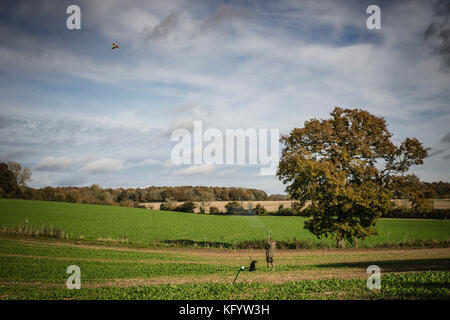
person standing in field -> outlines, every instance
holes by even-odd
[[[269,263],[271,264],[272,268],[274,268],[273,257],[274,259],[274,254],[276,247],[276,242],[271,239],[270,234],[267,235],[266,252],[266,259],[268,269],[269,267]]]

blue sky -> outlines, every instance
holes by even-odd
[[[285,135],[311,118],[327,118],[334,106],[365,109],[386,119],[396,144],[408,137],[416,137],[432,150],[424,165],[412,170],[424,181],[450,181],[450,140],[448,136],[450,115],[450,73],[445,68],[443,56],[435,53],[439,42],[424,39],[424,32],[431,23],[442,20],[433,1],[131,1],[26,1],[3,1],[0,7],[0,161],[18,161],[33,170],[32,187],[100,184],[105,187],[134,187],[174,185],[240,186],[262,189],[269,193],[283,193],[284,187],[275,176],[261,176],[256,165],[232,165],[192,168],[188,165],[174,166],[170,163],[171,133],[176,128],[191,128],[194,120],[202,120],[205,128],[279,129]],[[366,29],[366,7],[377,3],[381,9],[381,30]],[[81,30],[68,30],[66,9],[72,3],[81,7]],[[111,50],[111,42],[119,42],[120,50]]]

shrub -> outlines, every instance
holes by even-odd
[[[193,213],[196,206],[192,201],[187,201],[182,204],[178,206],[173,210],[175,211],[184,212]]]
[[[119,202],[119,206],[124,207],[134,207],[134,202],[131,200],[125,199]]]
[[[255,208],[254,211],[256,212],[254,213],[260,216],[262,215],[266,215],[267,214],[267,210],[264,207],[264,206],[258,203]]]
[[[283,204],[281,204],[278,209],[278,211],[277,211],[272,214],[279,216],[291,216],[295,215],[295,210],[291,208],[285,208]]]
[[[383,218],[411,218],[434,219],[450,219],[450,209],[432,209],[434,210],[420,212],[410,208],[401,208],[397,207],[382,215]]]
[[[209,209],[209,213],[212,214],[220,214],[220,212],[218,208],[219,207],[214,206],[210,206]]]
[[[233,202],[230,202],[225,205],[226,213],[229,215],[244,215],[246,210],[236,201],[231,201]]]
[[[163,202],[165,203],[161,203],[160,208],[160,210],[172,211],[176,209],[176,205],[175,207],[174,203],[170,202]]]

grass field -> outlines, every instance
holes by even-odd
[[[269,230],[275,240],[306,239],[316,241],[303,227],[303,217],[227,217],[78,204],[0,199],[0,282],[0,299],[450,299],[450,248],[446,246],[433,248],[370,248],[378,244],[401,242],[413,239],[448,241],[450,233],[450,221],[383,219],[376,224],[381,234],[362,243],[366,248],[295,250],[277,250],[275,257],[275,270],[266,268],[264,250],[233,250],[155,245],[155,240],[189,239],[193,241],[218,241],[229,242],[264,238]],[[42,230],[51,225],[61,229],[72,237],[49,238],[3,232],[17,227]],[[381,290],[369,290],[366,285],[367,275],[366,270],[369,265],[378,265],[381,269]],[[66,272],[69,265],[80,266],[82,289],[69,291],[65,284],[69,276]],[[258,261],[256,272],[242,271],[235,285],[232,284],[239,266],[249,266],[249,256]],[[106,243],[98,238],[117,240]]]
[[[450,299],[450,248],[418,249],[362,249],[340,250],[287,250],[276,252],[276,270],[267,269],[264,263],[264,254],[260,251],[174,248],[144,249],[102,246],[1,235],[0,240],[0,299],[7,299],[380,299],[396,298],[407,299]],[[366,267],[374,264],[381,268],[381,290],[368,290],[366,284]],[[65,285],[68,275],[66,271],[69,265],[80,266],[82,288],[78,290],[68,290]],[[258,260],[256,272],[242,271],[235,285],[231,284],[240,265],[248,265],[248,256]]]
[[[263,240],[269,231],[274,239],[290,241],[294,238],[314,242],[333,244],[331,240],[317,240],[313,235],[303,228],[304,218],[298,217],[281,217],[269,216],[265,217],[251,216],[214,216],[175,212],[94,205],[36,201],[16,200],[0,200],[0,227],[6,227],[11,228],[19,226],[36,229],[43,229],[50,226],[61,229],[73,239],[83,238],[87,240],[107,239],[137,241],[148,244],[160,241],[187,239],[196,242],[213,242],[234,243],[245,240]],[[380,219],[377,224],[379,234],[360,242],[359,246],[368,247],[389,243],[403,243],[416,239],[441,241],[450,239],[450,220]]]

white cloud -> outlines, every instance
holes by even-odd
[[[183,169],[181,169],[172,171],[173,176],[174,175],[187,175],[202,174],[209,173],[215,171],[215,167],[210,165],[194,165]]]
[[[233,175],[237,173],[236,168],[232,168],[234,169],[226,169],[222,170],[217,173],[218,176],[224,176]]]
[[[84,165],[80,170],[80,172],[89,173],[98,173],[111,172],[120,170],[125,169],[125,167],[123,163],[123,160],[118,159],[104,158],[105,159],[101,159],[94,161],[90,162]]]
[[[139,166],[152,166],[161,164],[161,161],[160,160],[148,158],[149,159],[144,160],[139,163]]]
[[[165,161],[164,161],[163,165],[165,166],[163,167],[170,168],[180,166],[174,163],[173,162],[173,161],[169,159]]]
[[[34,166],[33,165],[33,169],[39,171],[62,171],[70,169],[79,164],[82,160],[73,159],[65,157],[46,157],[42,159]]]

